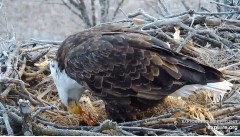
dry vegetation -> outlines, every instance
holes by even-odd
[[[202,91],[188,98],[179,98],[169,97],[164,100],[163,103],[152,109],[145,112],[139,112],[137,121],[118,123],[113,122],[107,119],[104,108],[103,102],[97,98],[92,96],[91,92],[87,91],[80,101],[85,112],[91,116],[93,121],[98,124],[94,126],[89,126],[87,119],[82,118],[69,114],[59,100],[55,86],[51,77],[48,64],[50,59],[53,58],[61,41],[53,41],[37,40],[33,39],[23,44],[18,43],[14,35],[10,35],[8,39],[0,39],[1,50],[0,55],[0,88],[1,94],[0,111],[2,124],[1,129],[2,135],[200,135],[240,135],[240,77],[240,23],[239,19],[240,7],[238,6],[213,2],[210,4],[216,4],[221,7],[227,7],[228,10],[213,12],[208,11],[204,12],[197,12],[193,10],[189,10],[180,14],[169,15],[159,19],[151,15],[140,9],[135,13],[129,14],[127,19],[113,22],[109,24],[118,24],[130,27],[134,29],[145,31],[151,35],[164,41],[169,44],[170,48],[187,56],[192,57],[204,64],[217,68],[225,75],[226,79],[234,84],[233,90],[228,93],[220,102],[213,102],[213,98],[209,91]],[[167,9],[162,5],[163,9],[168,13]]]

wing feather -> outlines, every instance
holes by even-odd
[[[67,74],[78,82],[84,81],[92,91],[99,95],[104,96],[129,97],[136,97],[146,99],[158,100],[165,96],[170,94],[185,84],[199,83],[204,84],[208,83],[208,79],[214,80],[218,80],[222,77],[221,74],[212,70],[213,72],[206,72],[206,66],[201,65],[197,62],[178,53],[171,51],[165,43],[160,40],[150,36],[142,32],[125,28],[113,27],[99,27],[101,28],[96,28],[73,35],[64,41],[57,54],[59,62],[65,62],[59,66],[65,69]],[[213,78],[207,78],[207,73],[211,73]]]

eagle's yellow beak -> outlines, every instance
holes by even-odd
[[[79,101],[73,100],[71,102],[70,100],[68,107],[67,106],[68,111],[72,113],[73,114],[82,114],[83,112],[82,108],[81,107],[78,102]]]

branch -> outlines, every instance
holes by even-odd
[[[58,129],[49,127],[45,128],[47,127],[41,127],[35,124],[33,124],[33,130],[35,135],[41,135],[56,136],[106,136],[109,134],[105,134],[93,132],[81,130],[70,130]]]
[[[99,1],[101,8],[101,16],[100,23],[102,23],[108,21],[107,16],[108,18],[109,4],[109,0],[99,0]]]
[[[238,66],[240,65],[240,62],[238,62],[233,64],[217,69],[220,71],[221,71],[223,74],[225,70],[230,69],[233,67]]]
[[[137,27],[140,28],[143,30],[149,30],[149,29],[158,27],[164,25],[177,24],[175,23],[183,22],[189,19],[189,16],[187,15],[183,16],[174,18],[159,20],[154,21],[154,22],[146,24],[139,26]]]
[[[31,110],[30,105],[28,100],[24,100],[20,99],[18,102],[20,109],[22,117],[22,130],[25,136],[28,136],[33,135],[32,127],[32,123]]]
[[[232,6],[225,4],[213,1],[210,1],[210,3],[214,3],[220,6],[221,6],[233,9],[239,11],[240,9],[240,7],[238,6]]]
[[[120,123],[119,122],[118,126],[134,126],[132,125],[136,126],[139,126],[148,122],[155,121],[157,121],[164,118],[169,117],[173,114],[170,113],[166,113],[168,114],[161,115],[157,117],[150,118],[142,120],[128,122]]]
[[[95,0],[91,0],[91,4],[92,16],[92,23],[94,27],[96,24],[96,17],[95,4]]]
[[[32,98],[33,95],[26,89],[25,85],[29,86],[29,85],[25,83],[21,80],[18,79],[5,77],[4,75],[0,74],[0,84],[3,83],[13,83],[19,85],[22,92],[16,91],[13,90],[14,92],[22,96],[24,96],[24,98],[28,98],[29,100],[35,104],[37,104],[39,103]],[[28,97],[26,97],[26,95],[23,95],[22,91],[23,92],[27,94]]]
[[[171,14],[170,13],[164,4],[162,0],[158,0],[158,1],[163,8],[167,15]]]
[[[181,2],[185,8],[186,10],[190,10],[190,8],[186,2],[185,0],[181,0]]]
[[[32,116],[33,119],[37,117],[41,112],[48,110],[53,110],[58,108],[55,106],[44,106],[46,107],[41,107],[37,109],[37,110]]]
[[[224,12],[210,12],[212,13],[206,12],[197,12],[192,9],[189,10],[181,13],[180,13],[167,16],[166,17],[166,18],[170,18],[182,16],[187,14],[191,15],[195,14],[200,15],[211,15],[209,16],[222,15],[235,14],[239,14],[239,11]]]
[[[139,10],[135,13],[130,14],[129,13],[128,18],[132,18],[137,16],[142,15],[146,18],[151,21],[155,21],[158,20],[154,17],[148,14],[143,10],[141,9],[137,9]]]
[[[44,40],[34,39],[32,37],[30,43],[34,44],[38,44],[45,45],[46,44],[59,45],[63,42],[61,41],[56,41],[48,40]]]
[[[155,129],[143,127],[136,127],[124,126],[120,126],[118,127],[126,130],[129,131],[143,131],[147,132],[147,131],[162,132],[177,133],[182,133],[182,131],[180,131],[174,130],[176,131],[172,130],[160,129]]]
[[[83,19],[82,15],[78,13],[73,9],[70,7],[72,6],[70,6],[63,0],[62,1],[62,2],[72,13],[76,15],[81,19]]]
[[[9,41],[9,45],[11,45],[8,47],[14,48],[12,52],[8,55],[8,60],[6,62],[7,69],[5,73],[5,76],[9,77],[11,74],[13,69],[15,69],[14,61],[16,61],[17,54],[19,53],[20,47],[21,46],[17,45],[16,39],[14,35]]]
[[[178,52],[178,54],[181,50],[187,43],[196,33],[196,31],[191,31],[193,32],[190,32],[186,38],[185,37],[184,41],[182,41],[178,48],[177,47],[176,52]]]
[[[41,52],[37,55],[36,55],[33,57],[32,58],[30,62],[31,63],[27,63],[31,66],[35,64],[33,63],[35,63],[41,58],[47,54],[50,50],[50,47],[48,48],[44,51]]]
[[[5,126],[6,126],[7,132],[9,136],[13,136],[14,134],[14,133],[9,122],[9,118],[7,112],[7,110],[2,103],[1,101],[0,103],[0,107],[2,111],[3,118]]]
[[[227,114],[232,113],[238,111],[240,111],[240,105],[236,106],[235,106],[222,109],[211,112],[214,117],[217,117],[218,116]]]
[[[114,11],[112,20],[114,20],[116,16],[117,15],[120,8],[123,4],[124,2],[124,0],[121,0],[118,4],[118,5],[115,11]]]

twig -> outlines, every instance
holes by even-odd
[[[14,84],[10,84],[1,94],[2,99],[3,98],[6,98],[7,96],[11,90],[13,88]],[[26,66],[26,58],[24,58],[23,63],[18,73],[19,79],[21,79],[21,77]]]
[[[33,119],[38,116],[41,112],[48,110],[53,110],[58,108],[55,106],[44,106],[46,107],[41,107],[37,109],[37,110],[32,116]]]
[[[2,103],[1,101],[0,103],[0,107],[3,112],[2,113],[3,118],[5,126],[6,126],[7,132],[9,136],[13,136],[14,134],[14,133],[9,122],[9,118],[7,112],[7,110]]]
[[[5,76],[9,77],[11,74],[13,69],[15,69],[14,66],[15,68],[14,64],[14,61],[16,61],[16,58],[18,53],[20,49],[20,46],[18,45],[17,44],[15,36],[13,36],[9,41],[11,49],[12,48],[14,48],[12,52],[10,52],[12,53],[8,55],[8,60],[6,62],[7,69],[5,73],[4,72]]]
[[[162,0],[158,0],[159,3],[163,8],[166,14],[169,15],[170,13],[165,5]]]
[[[146,18],[151,21],[153,21],[158,20],[156,18],[148,14],[143,10],[142,9],[138,9],[138,11],[136,13],[128,14],[128,18],[132,18],[137,16],[142,15]]]
[[[214,117],[216,117],[222,115],[228,114],[232,112],[240,111],[240,105],[239,105],[237,106],[236,106],[225,108],[219,110],[213,111],[211,112]]]
[[[139,126],[145,123],[153,121],[157,121],[164,118],[169,117],[173,114],[171,113],[166,113],[168,114],[161,115],[157,117],[150,118],[142,120],[127,122],[117,124],[120,126],[134,126],[132,125],[136,126]]]
[[[210,3],[214,3],[220,6],[226,7],[229,8],[236,10],[239,10],[240,8],[239,6],[232,6],[225,4],[213,1],[210,1]]]
[[[91,130],[91,131],[95,132],[104,131],[102,130],[112,129],[116,130],[117,123],[115,122],[110,121],[112,120],[106,120],[104,121],[97,127]]]
[[[50,50],[50,47],[44,51],[40,53],[34,57],[33,58],[30,62],[29,65],[31,66],[35,63],[41,58],[47,54]]]
[[[190,32],[186,38],[185,37],[184,41],[182,41],[178,48],[177,47],[176,52],[178,52],[178,54],[181,50],[187,43],[197,32],[195,31],[191,31],[193,32]]]
[[[63,42],[62,41],[58,41],[46,40],[42,40],[31,38],[31,41],[28,42],[34,44],[38,44],[45,45],[46,44],[59,45]],[[26,43],[25,45],[27,45]],[[29,44],[28,43],[28,45],[29,45]]]
[[[181,0],[181,2],[185,8],[186,10],[190,10],[190,8],[188,4],[187,4],[185,0]]]
[[[124,126],[120,126],[118,127],[128,131],[149,131],[162,132],[177,133],[181,132],[183,131],[178,131],[174,130],[176,131],[172,130],[160,129],[156,129],[141,127],[136,127]]]
[[[222,44],[223,48],[228,49],[230,48],[228,46],[232,45],[230,41],[226,40],[223,38],[222,38],[216,34],[215,34],[213,30],[206,29],[202,30],[197,30],[193,28],[189,27],[186,25],[180,22],[176,24],[183,28],[189,31],[196,31],[196,33],[200,34],[208,34],[210,35],[222,43],[221,46]],[[194,34],[196,35],[198,34]]]
[[[91,4],[92,18],[92,25],[95,26],[96,24],[96,15],[95,4],[95,0],[91,0]]]
[[[166,16],[166,18],[170,18],[182,16],[187,14],[194,15],[192,14],[203,15],[211,15],[209,16],[221,15],[236,14],[240,13],[239,12],[239,11],[224,12],[210,12],[212,13],[206,12],[197,12],[192,9],[189,10],[181,13],[180,13],[172,15]]]
[[[115,11],[114,11],[112,20],[114,20],[116,18],[116,14],[117,15],[120,8],[123,4],[124,2],[124,0],[121,0],[118,4],[118,5]]]
[[[208,126],[204,123],[196,123],[198,124],[188,126],[186,127],[182,127],[181,130],[186,133],[194,131],[205,128]]]
[[[225,134],[225,136],[240,136],[240,130],[236,130],[238,131],[235,131]]]
[[[160,119],[155,121],[147,122],[149,123],[144,123],[142,126],[148,127],[151,126],[158,124],[174,124],[175,121],[176,123],[176,118],[162,118],[164,119]]]
[[[227,26],[223,27],[218,27],[217,30],[220,31],[224,31],[235,32],[239,33],[240,31],[240,27],[232,26]]]
[[[47,121],[42,119],[43,118],[38,117],[37,120],[38,122],[46,126],[50,126],[55,128],[69,130],[69,129],[72,130],[83,130],[88,131],[94,127],[88,126],[72,126],[74,127],[70,126],[64,126],[58,125],[54,123],[50,122]]]
[[[202,35],[196,34],[195,36],[199,38],[212,44],[217,47],[220,47],[221,49],[221,44],[222,46],[221,42],[218,41],[214,39],[210,38],[207,37]]]
[[[21,49],[22,52],[31,52],[40,50],[48,48],[46,49],[48,49],[52,47],[52,45],[43,45],[45,46],[31,48],[25,49]]]
[[[82,19],[82,15],[77,12],[73,9],[72,8],[72,7],[67,4],[64,0],[62,0],[62,2],[72,13],[76,15],[81,19]]]
[[[137,136],[135,135],[130,132],[120,129],[119,129],[122,133],[123,135],[128,136]]]
[[[6,98],[11,90],[13,88],[14,84],[10,84],[1,94],[1,96],[0,94],[1,98]]]
[[[28,135],[33,135],[32,125],[32,121],[31,110],[30,105],[28,100],[24,100],[20,99],[18,102],[20,109],[22,117],[22,130],[24,134],[25,135],[30,136]]]
[[[107,22],[101,23],[95,26],[99,26],[109,24],[119,23],[123,23],[130,22],[130,23],[134,21],[131,19],[122,19],[124,20],[120,20],[109,22]]]
[[[22,76],[26,67],[26,58],[24,57],[22,62],[22,66],[20,68],[18,72],[19,78],[20,80]]]
[[[109,134],[105,134],[93,132],[81,130],[69,130],[59,129],[47,127],[48,128],[44,127],[41,127],[36,124],[33,124],[33,129],[34,135],[41,135],[56,136],[106,136]]]
[[[240,64],[240,62],[238,62],[233,64],[217,69],[222,72],[223,72],[228,69],[231,69],[232,67],[239,66]]]
[[[149,29],[158,27],[164,25],[168,25],[175,24],[181,22],[183,22],[189,19],[189,16],[187,15],[185,16],[183,16],[174,18],[159,20],[154,21],[154,22],[139,26],[138,28],[141,28],[143,30],[149,30]]]
[[[100,23],[102,23],[108,21],[108,17],[109,7],[109,0],[99,0],[99,1],[101,8],[101,16]]]

